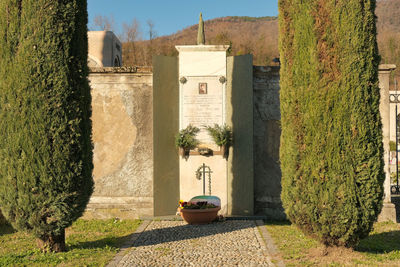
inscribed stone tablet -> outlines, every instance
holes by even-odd
[[[198,135],[198,139],[203,143],[211,145],[212,141],[207,132],[202,128],[209,125],[211,126],[215,124],[222,125],[224,122],[224,86],[219,82],[218,77],[188,77],[186,83],[181,88],[181,97],[180,101],[181,113],[181,128],[185,128],[187,125],[191,124],[201,129],[201,131]]]

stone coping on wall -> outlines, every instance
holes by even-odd
[[[134,66],[132,67],[91,67],[90,69],[90,73],[152,73],[152,67],[150,66]],[[260,73],[273,72],[279,72],[280,68],[280,66],[253,66],[253,71],[256,72]],[[379,70],[382,71],[388,70],[392,70],[396,68],[396,65],[390,64],[382,64],[380,65],[379,66]]]
[[[92,73],[152,73],[152,67],[150,66],[135,66],[131,67],[93,67],[89,68],[91,74]]]
[[[253,71],[256,72],[262,73],[271,72],[279,72],[280,68],[280,66],[253,66]],[[380,64],[379,67],[379,71],[391,71],[397,68],[397,66],[393,64]]]
[[[88,69],[90,69],[90,73],[152,73],[153,71],[151,66],[135,66],[131,67],[92,67]],[[253,71],[257,73],[265,73],[278,72],[279,74],[280,66],[253,66]]]

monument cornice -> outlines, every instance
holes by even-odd
[[[229,48],[231,46],[227,45],[180,45],[174,47],[180,52],[222,52],[226,52]]]

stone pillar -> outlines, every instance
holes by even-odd
[[[391,221],[396,222],[396,216],[395,205],[391,201],[390,180],[389,163],[390,151],[389,147],[390,131],[390,117],[389,94],[389,87],[390,75],[392,71],[397,67],[391,64],[383,64],[379,66],[379,83],[381,99],[380,100],[380,111],[382,122],[383,141],[384,151],[384,170],[385,174],[384,191],[384,204],[381,213],[378,218],[378,221]]]

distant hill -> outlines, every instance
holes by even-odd
[[[269,65],[274,57],[279,57],[278,48],[278,23],[276,17],[262,17],[258,18],[250,17],[224,17],[206,21],[205,22],[206,44],[224,44],[231,45],[231,50],[229,51],[231,55],[253,54],[254,58],[255,65]],[[133,48],[131,44],[125,44],[124,48],[124,62],[128,65],[146,65],[150,64],[151,54],[177,55],[175,45],[191,45],[196,44],[197,38],[197,25],[193,25],[174,34],[166,36],[162,36],[149,41],[138,41]],[[126,51],[136,51],[131,53],[127,56]]]
[[[387,31],[400,33],[400,0],[378,0],[376,11],[376,14],[378,18],[378,24],[377,22],[378,30],[379,32],[383,32]]]
[[[398,68],[396,72],[399,77],[400,75],[400,0],[380,0],[377,4],[376,14],[378,19],[377,25],[378,31],[378,43],[381,56],[382,57],[381,62],[386,63],[396,64]]]
[[[253,61],[255,65],[273,65],[272,58],[279,57],[278,46],[278,21],[277,17],[224,17],[205,21],[206,44],[230,44],[232,48],[229,52],[232,55],[238,55],[251,53],[254,56]],[[149,41],[138,41],[133,44],[129,43],[124,43],[124,64],[129,65],[150,65],[152,54],[178,55],[174,45],[191,45],[196,44],[197,36],[197,25],[193,25],[174,34],[166,36],[162,36]],[[377,22],[379,47],[382,58],[382,63],[392,63],[396,64],[400,67],[400,0],[378,0],[377,5],[376,14],[378,18]]]

